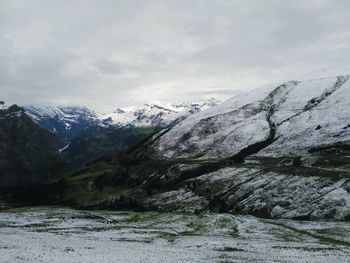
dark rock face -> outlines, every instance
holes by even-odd
[[[23,108],[14,105],[6,109],[0,111],[0,187],[22,186],[42,182],[55,172],[59,163],[59,157],[57,144],[55,136],[39,126],[29,117],[25,114]]]

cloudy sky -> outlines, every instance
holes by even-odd
[[[57,1],[37,0],[0,0],[0,100],[5,100],[9,103],[57,105],[86,105],[100,111],[108,111],[117,107],[144,103],[156,99],[172,102],[183,101],[196,101],[211,97],[222,99],[227,98],[238,91],[250,89],[270,83],[276,83],[347,67],[350,61],[350,0],[344,0],[195,0],[137,0],[61,0]]]

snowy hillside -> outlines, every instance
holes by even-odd
[[[154,167],[146,176],[144,172],[139,174],[144,190],[153,194],[144,200],[144,205],[159,208],[160,211],[179,211],[194,212],[199,211],[205,207],[209,210],[239,214],[249,214],[266,218],[322,219],[350,220],[350,172],[350,85],[349,76],[345,75],[337,77],[287,82],[277,87],[266,87],[243,93],[217,106],[190,116],[186,119],[169,128],[162,130],[134,153],[138,157],[143,156],[147,160],[152,160]]]
[[[157,153],[162,157],[183,158],[187,157],[196,158],[245,157],[252,154],[257,154],[261,156],[277,156],[305,154],[319,147],[349,143],[350,139],[350,83],[348,75],[338,77],[298,81],[289,81],[278,87],[266,87],[241,94],[211,109],[192,115],[177,125],[160,138],[155,147]]]
[[[137,127],[152,127],[165,126],[169,124],[176,119],[180,117],[187,116],[194,113],[204,110],[217,105],[220,102],[214,99],[211,99],[205,102],[195,103],[181,103],[177,104],[165,103],[158,101],[152,101],[142,106],[138,106],[122,108],[118,108],[117,110],[112,113],[101,116],[105,124],[121,126],[131,125]]]

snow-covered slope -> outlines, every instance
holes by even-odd
[[[302,81],[289,81],[278,87],[266,87],[241,94],[213,108],[193,115],[178,124],[163,135],[155,145],[156,153],[163,157],[180,158],[191,157],[212,158],[245,156],[253,154],[264,156],[272,156],[297,155],[305,154],[317,147],[338,144],[345,144],[350,142],[350,85],[349,76],[345,75],[337,77],[317,79]]]
[[[101,124],[100,123],[99,115],[85,107],[65,107],[35,106],[26,106],[25,109],[26,114],[39,124],[44,128],[53,133],[57,136],[61,148],[66,145],[83,129],[97,125]]]
[[[123,108],[119,108],[112,113],[103,115],[102,118],[105,124],[121,126],[131,125],[137,127],[152,127],[165,126],[169,124],[177,118],[187,116],[200,111],[205,110],[211,107],[215,106],[220,102],[214,99],[209,100],[204,102],[196,103],[181,103],[177,104],[165,103],[158,101],[152,101],[142,106],[136,106]]]

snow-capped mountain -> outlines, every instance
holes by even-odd
[[[101,123],[100,119],[98,114],[91,110],[85,107],[61,107],[39,106],[28,106],[24,107],[26,114],[39,124],[42,127],[51,132],[55,134],[59,142],[59,146],[62,147],[68,144],[74,137],[80,133],[80,131],[86,128],[98,125]]]
[[[217,105],[220,102],[214,99],[209,100],[204,102],[194,103],[181,103],[177,104],[165,103],[158,101],[152,101],[142,106],[136,106],[123,108],[119,108],[112,113],[103,115],[102,118],[104,124],[120,126],[124,126],[129,125],[136,127],[160,127],[165,126],[169,124],[175,120],[180,117],[186,117],[190,115]]]
[[[217,105],[220,102],[214,99],[211,99],[205,102],[195,103],[180,103],[178,104],[164,103],[157,101],[153,101],[142,106],[136,106],[119,109],[112,113],[108,114],[99,114],[85,107],[79,107],[75,106],[67,107],[35,106],[28,106],[24,107],[26,114],[47,130],[55,134],[58,139],[61,148],[67,145],[73,139],[84,129],[99,126],[115,126],[119,128],[124,126],[139,127],[163,127],[180,117],[184,118],[192,114],[209,108]]]
[[[156,146],[158,152],[162,157],[181,158],[192,157],[213,158],[234,158],[239,159],[252,154],[257,154],[261,156],[270,156],[301,155],[314,151],[320,147],[350,143],[350,85],[349,76],[345,75],[337,77],[299,81],[289,81],[277,87],[266,87],[241,94],[215,107],[190,116],[171,129],[160,138]]]

